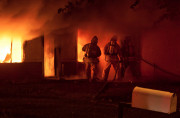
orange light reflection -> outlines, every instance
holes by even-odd
[[[83,62],[84,51],[83,53],[82,48],[86,43],[88,43],[85,36],[82,35],[80,30],[78,30],[77,44],[77,58],[78,62]]]

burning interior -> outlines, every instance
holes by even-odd
[[[11,63],[22,62],[23,52],[21,39],[20,38],[18,39],[19,38],[4,37],[4,38],[2,37],[0,41],[0,55],[1,55],[0,59],[0,63]]]

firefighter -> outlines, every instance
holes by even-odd
[[[125,72],[126,74],[128,73],[124,71],[128,70],[130,73],[128,74],[131,74],[134,78],[138,78],[140,74],[139,67],[139,62],[138,62],[136,57],[137,57],[135,46],[133,42],[133,37],[131,36],[126,36],[124,41],[122,43],[122,53],[123,57],[122,76],[125,76]]]
[[[105,64],[104,70],[103,68],[102,79],[105,81],[107,81],[109,73],[111,66],[112,65],[114,69],[118,76],[118,81],[121,77],[119,76],[121,76],[120,65],[119,63],[122,61],[121,53],[121,49],[119,45],[117,43],[117,36],[113,36],[110,41],[109,44],[108,42],[104,48],[105,60],[106,63]]]
[[[91,41],[91,43],[85,44],[82,49],[82,51],[86,52],[85,53],[83,59],[83,60],[85,64],[85,69],[86,77],[89,81],[90,82],[96,80],[97,80],[97,73],[98,71],[97,66],[99,62],[98,56],[99,58],[101,55],[101,51],[98,45],[97,46],[98,40],[97,36],[94,36]],[[91,71],[92,73],[92,78],[91,75]]]
[[[121,68],[121,73],[122,77],[124,77],[126,68],[128,67],[129,63],[128,59],[129,61],[128,56],[129,58],[129,39],[128,41],[129,37],[125,37],[125,38],[126,39],[121,42],[122,44],[121,43],[122,47],[122,54],[123,62]]]

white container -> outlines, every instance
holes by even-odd
[[[160,112],[171,114],[170,113],[176,112],[177,106],[177,97],[175,93],[172,93],[164,91],[157,90],[145,88],[140,87],[136,87],[133,89],[132,98],[132,107],[144,109],[149,110]]]

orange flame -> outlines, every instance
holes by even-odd
[[[1,37],[0,44],[0,63],[3,63],[5,61],[6,62],[5,58],[6,60],[6,55],[11,53],[11,42],[10,37],[3,37],[2,39]]]
[[[23,53],[22,44],[22,40],[19,38],[13,38],[16,40],[13,40],[12,45],[12,62],[22,62]]]
[[[86,39],[88,37],[86,37],[83,35],[82,35],[80,30],[78,30],[77,44],[77,61],[79,62],[83,62],[84,51],[83,53],[82,48],[86,43],[88,43]]]
[[[1,37],[0,40],[0,63],[4,63],[17,62],[22,62],[22,55],[23,57],[22,53],[23,55],[22,51],[23,53],[22,46],[22,42],[20,38],[13,38],[13,41],[11,37]]]

